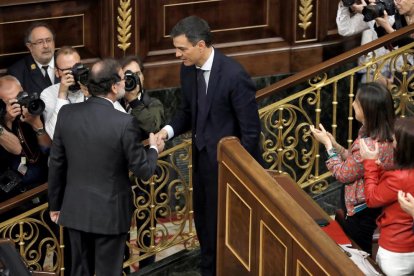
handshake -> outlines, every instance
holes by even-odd
[[[158,153],[160,153],[164,150],[165,144],[165,140],[167,140],[168,136],[168,134],[166,130],[164,129],[162,129],[157,133],[156,134],[150,133],[149,138],[149,142],[150,146],[156,147],[158,151]]]

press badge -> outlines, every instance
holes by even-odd
[[[25,175],[27,171],[26,161],[26,157],[21,157],[21,161],[19,165],[17,170],[23,175]]]

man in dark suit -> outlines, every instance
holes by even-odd
[[[39,95],[43,90],[51,85],[59,82],[59,79],[55,75],[54,53],[55,49],[55,36],[51,27],[43,22],[35,22],[26,30],[25,41],[26,46],[31,54],[26,56],[8,68],[8,74],[15,76],[19,81],[26,92],[31,93],[36,93]]]
[[[255,98],[256,89],[251,79],[242,66],[232,59],[227,57],[211,46],[212,40],[210,29],[206,21],[196,16],[190,16],[179,21],[172,30],[171,34],[176,52],[176,57],[182,60],[181,73],[182,104],[170,124],[164,127],[157,135],[157,139],[168,139],[181,134],[191,129],[193,140],[193,202],[196,228],[201,248],[202,259],[201,263],[203,275],[215,275],[216,259],[217,208],[218,184],[217,144],[221,138],[228,136],[236,136],[240,139],[241,143],[251,155],[260,160],[259,140],[261,129],[261,125],[258,114],[258,108]]]
[[[133,200],[130,181],[128,175],[129,171],[140,178],[149,179],[153,174],[157,165],[158,152],[162,151],[164,144],[160,143],[157,148],[155,136],[151,133],[149,138],[150,148],[147,152],[141,143],[140,131],[136,119],[132,116],[114,109],[114,102],[123,97],[125,93],[124,74],[119,63],[112,59],[106,59],[95,64],[92,68],[88,88],[93,96],[85,102],[62,106],[58,116],[50,157],[48,190],[51,220],[68,228],[72,253],[72,275],[121,275],[126,236],[130,226],[133,209]]]

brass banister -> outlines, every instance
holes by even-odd
[[[357,58],[374,50],[386,45],[414,32],[414,24],[411,24],[392,33],[384,36],[339,55],[295,74],[279,81],[256,92],[256,100],[260,101],[261,100],[293,86],[303,82],[312,77],[322,72],[325,72],[332,68],[337,67],[347,62],[357,60]]]

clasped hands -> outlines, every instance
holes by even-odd
[[[158,133],[154,134],[155,133],[150,133],[149,138],[149,143],[152,147],[153,146],[157,147],[158,151],[158,153],[160,153],[164,150],[165,144],[166,139],[167,141],[168,135],[168,134],[166,130],[165,129],[161,129]]]

